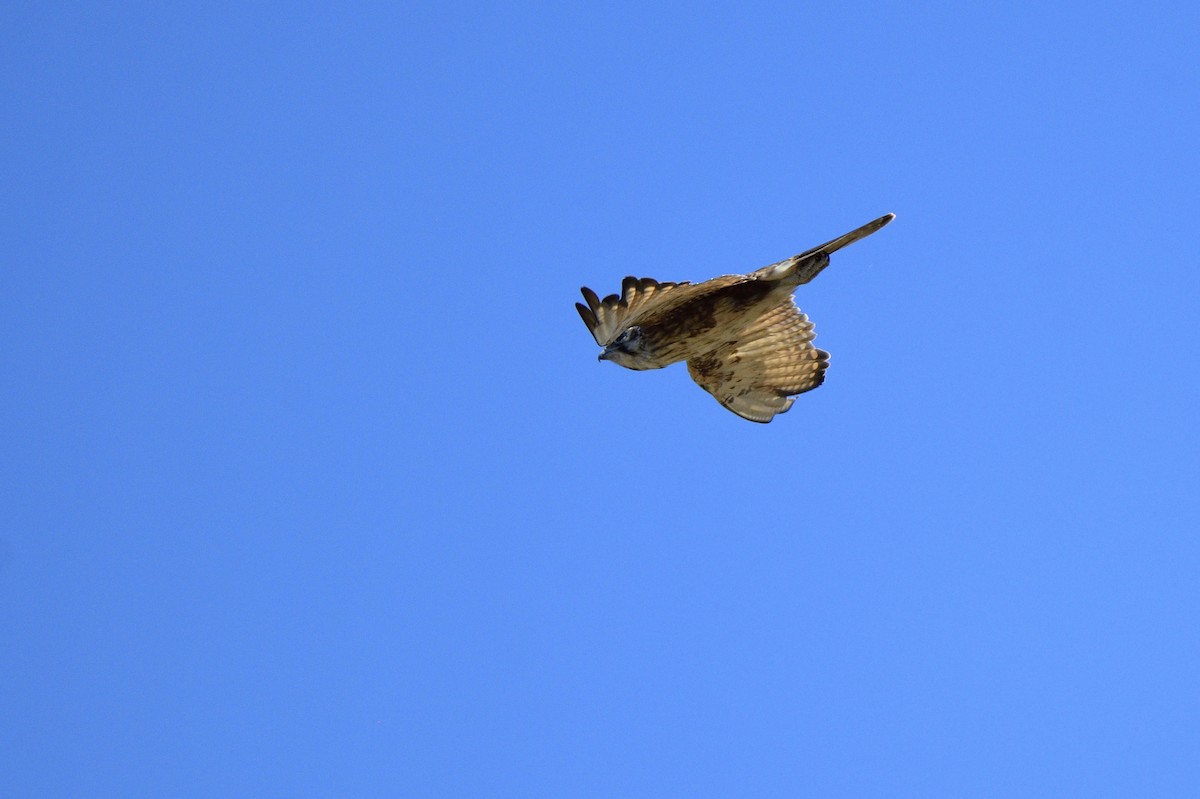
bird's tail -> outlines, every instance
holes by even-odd
[[[786,276],[796,281],[796,285],[808,283],[828,265],[830,254],[876,232],[895,218],[895,214],[889,213],[819,246],[806,251],[786,260],[758,270],[757,274],[767,278],[781,278]]]

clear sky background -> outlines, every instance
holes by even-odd
[[[13,797],[522,796],[1195,796],[1200,780],[1200,389],[1197,376],[1199,8],[1194,2],[1004,4],[122,4],[120,9],[9,2],[0,13],[2,129],[0,333],[0,794]],[[608,294],[628,274],[683,281],[754,270],[892,211],[896,222],[845,251],[797,297],[833,358],[825,385],[767,426],[725,412],[678,367],[640,374],[605,363],[573,308],[581,284]]]

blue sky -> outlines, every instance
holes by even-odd
[[[1197,352],[1197,8],[1180,2],[1124,8],[1074,2],[969,8],[956,4],[448,4],[8,5],[0,13],[3,122],[0,487],[0,788],[9,796],[1192,796],[1200,779],[1200,517]],[[581,284],[610,293],[626,274],[685,281],[756,269],[892,211],[897,221],[849,250],[796,296],[833,360],[825,384],[767,426],[726,413],[678,367],[638,374],[603,363],[573,307]]]

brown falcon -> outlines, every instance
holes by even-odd
[[[684,360],[693,379],[725,407],[747,420],[765,423],[792,406],[795,396],[821,385],[830,354],[813,346],[814,326],[793,302],[792,291],[816,277],[828,264],[831,253],[879,230],[895,217],[890,213],[827,243],[745,275],[720,276],[701,283],[660,283],[652,279],[625,277],[620,295],[612,294],[601,300],[590,288],[581,288],[587,304],[575,303],[579,313],[598,344],[605,348],[599,357],[633,370],[657,369]]]

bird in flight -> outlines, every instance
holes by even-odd
[[[724,275],[697,284],[660,282],[653,279],[625,277],[620,292],[601,299],[587,286],[581,290],[587,304],[576,303],[577,310],[602,351],[598,358],[635,370],[657,369],[685,360],[691,377],[723,406],[749,421],[766,423],[792,407],[795,396],[821,385],[830,355],[812,344],[815,335],[813,323],[796,307],[792,294],[796,287],[809,282],[828,265],[830,254],[881,229],[895,217],[889,213],[829,242],[745,275]]]

